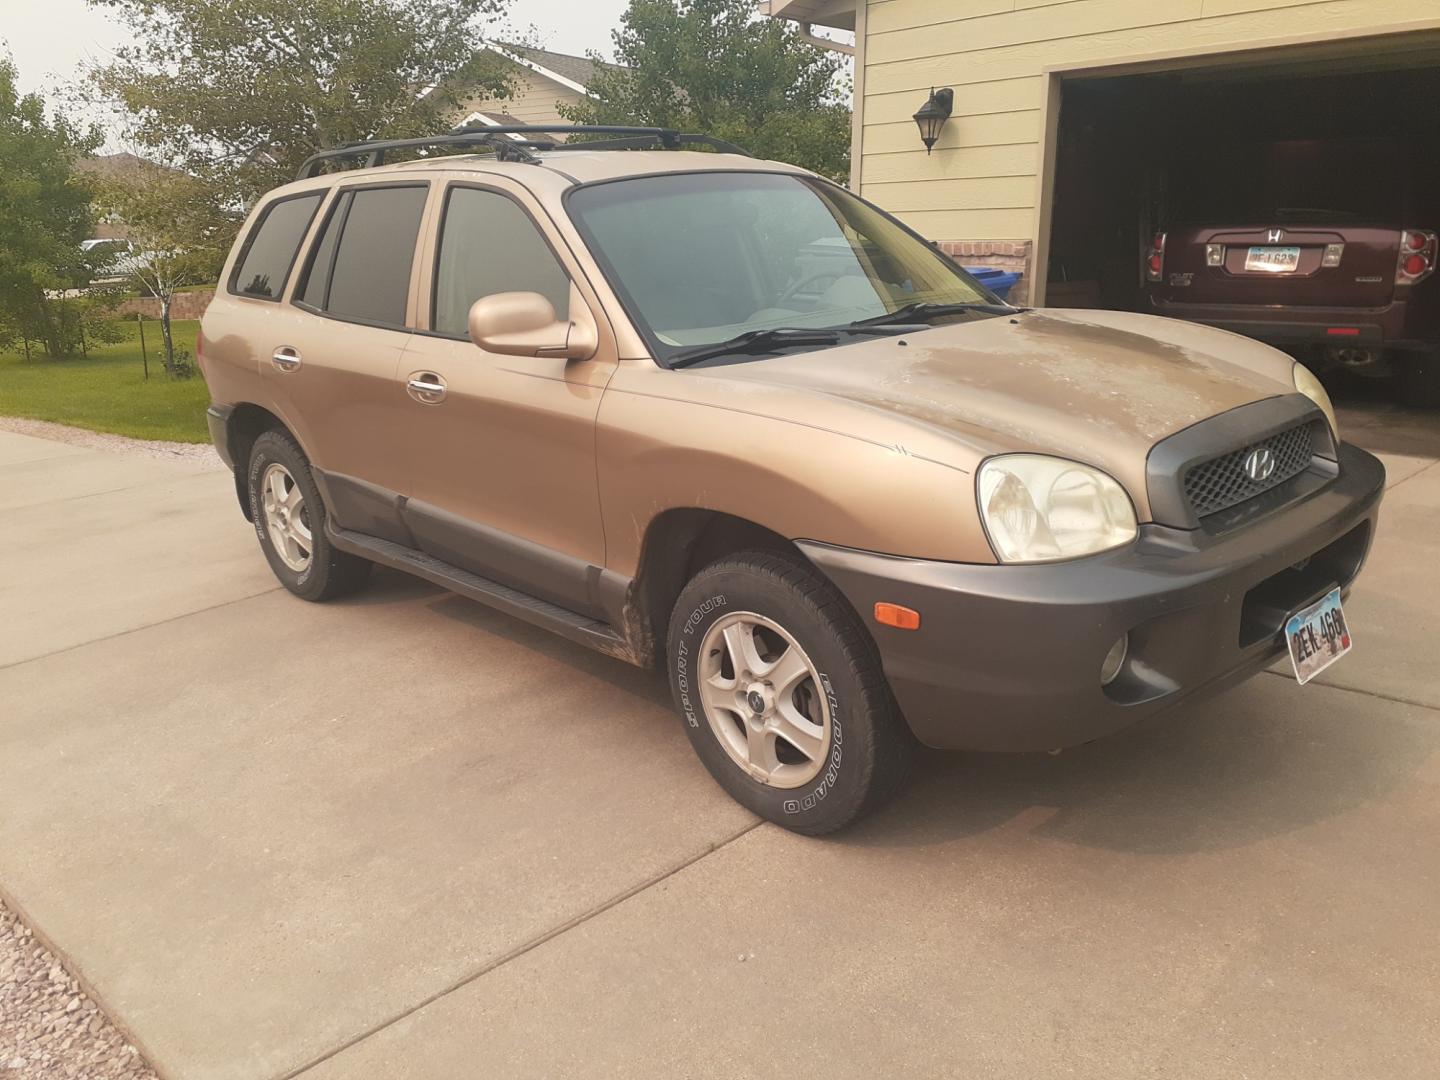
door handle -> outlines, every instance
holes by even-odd
[[[287,346],[283,346],[276,349],[272,356],[272,364],[281,371],[290,372],[298,370],[301,365],[301,357],[297,350]]]
[[[411,374],[406,384],[407,390],[411,397],[424,404],[438,404],[445,399],[447,391],[444,379],[434,372],[420,371]]]

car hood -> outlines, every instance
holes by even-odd
[[[1154,443],[1199,421],[1244,404],[1292,391],[1289,357],[1249,339],[1194,324],[1131,313],[1055,309],[1028,311],[747,363],[705,369],[733,386],[751,410],[761,403],[761,387],[804,392],[847,404],[849,416],[797,417],[803,421],[852,426],[855,432],[968,471],[992,453],[1027,451],[1056,454],[1098,466],[1122,481],[1145,513],[1145,460]],[[870,416],[854,415],[856,406]]]

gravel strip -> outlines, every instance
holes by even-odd
[[[135,439],[112,434],[100,433],[35,419],[0,416],[0,430],[56,441],[95,450],[124,452],[171,461],[180,460],[190,461],[219,470],[225,469],[214,448],[208,443],[197,444]]]
[[[0,1080],[113,1080],[156,1080],[156,1074],[58,962],[8,908],[0,904]]]

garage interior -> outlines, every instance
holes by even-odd
[[[1265,224],[1277,207],[1332,209],[1350,220],[1432,229],[1440,225],[1440,38],[1415,34],[1386,46],[1344,42],[1220,63],[1210,56],[1191,66],[1136,74],[1067,76],[1063,81],[1055,157],[1046,300],[1052,306],[1146,310],[1144,261],[1151,236],[1176,221]]]

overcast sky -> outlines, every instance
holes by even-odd
[[[124,34],[104,15],[88,6],[84,0],[0,0],[0,39],[18,65],[22,92],[47,91],[72,79],[80,64],[87,59],[103,59]],[[609,58],[612,48],[610,33],[627,5],[625,0],[513,0],[509,13],[510,25],[523,32],[533,25],[538,43],[555,51],[581,55],[592,49]]]

